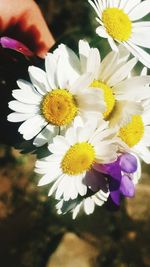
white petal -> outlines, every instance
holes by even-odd
[[[84,89],[88,88],[92,82],[92,78],[93,78],[91,73],[88,73],[84,74],[74,82],[74,83],[70,88],[70,89],[72,93],[76,94]]]
[[[148,27],[138,27],[134,28],[132,35],[132,38],[131,36],[130,41],[136,45],[142,46],[143,47],[150,48],[150,37],[149,39],[150,26]]]
[[[38,106],[29,104],[30,105],[22,103],[18,101],[12,100],[14,101],[10,101],[8,105],[10,109],[12,109],[14,111],[22,113],[29,113],[33,114],[33,115],[39,111],[39,107]]]
[[[100,54],[98,50],[99,49],[93,48],[91,48],[87,61],[87,72],[89,73],[93,73],[94,77],[94,79],[98,79],[98,77],[100,66]]]
[[[117,53],[113,51],[109,53],[103,60],[101,64],[100,71],[99,79],[103,81],[106,81],[107,83],[107,79],[112,71],[112,69],[116,63],[116,62],[118,58],[118,53]]]
[[[29,114],[24,114],[15,112],[10,114],[9,114],[7,118],[8,121],[13,122],[20,122],[24,121],[28,119],[33,115]]]
[[[65,201],[68,201],[70,199],[75,199],[77,197],[78,193],[75,186],[75,180],[76,180],[74,176],[65,175],[63,179],[61,180],[63,181],[60,181],[58,188],[56,192],[56,198],[59,199],[62,195],[63,193],[63,197]]]
[[[104,100],[103,91],[99,89],[94,88],[90,88],[86,90],[83,90],[82,93],[77,97],[76,98],[78,105],[80,111],[83,112],[100,112],[98,113],[104,112],[106,108]]]
[[[46,173],[40,180],[38,184],[38,186],[41,186],[46,185],[52,182],[56,179],[57,179],[57,177],[61,175],[61,170],[59,169],[57,164],[54,165],[54,162],[52,166],[52,163],[49,167],[49,173]]]
[[[48,196],[51,196],[56,190],[60,182],[64,175],[61,175],[56,181],[53,185],[49,191]]]
[[[107,6],[108,5],[106,0],[101,0],[103,8],[104,10]],[[100,2],[99,0],[98,2]]]
[[[101,200],[106,202],[108,198],[109,194],[109,192],[106,193],[101,190],[96,194],[96,195],[98,199],[102,199]]]
[[[47,91],[50,91],[49,85],[47,79],[46,74],[47,73],[43,71],[43,70],[39,68],[34,66],[30,66],[28,69],[29,75],[32,82],[32,83],[36,89],[37,89],[39,93],[44,95]]]
[[[147,85],[149,82],[150,84],[150,76],[141,76],[137,77],[133,77],[120,83],[113,88],[114,93],[115,91],[116,99],[120,101],[121,100],[140,101],[146,99],[150,97],[150,89]]]
[[[119,1],[113,0],[108,0],[109,6],[110,7],[119,7]],[[108,5],[108,4],[107,3],[107,5]]]
[[[13,90],[12,92],[12,96],[19,101],[23,103],[30,104],[40,104],[40,103],[42,99],[41,95],[40,95],[35,91],[34,87],[29,87],[29,90],[23,90],[17,89],[19,90]]]
[[[52,55],[54,54],[48,53],[45,59],[45,63],[46,73],[49,84],[52,89],[54,89],[58,87],[56,76],[57,62],[56,56]]]
[[[58,46],[58,50],[57,48],[56,51],[53,52],[56,53],[57,50],[57,55],[58,53],[59,55],[59,56],[64,58],[65,65],[66,64],[68,64],[70,72],[69,74],[68,72],[68,76],[74,76],[69,78],[71,79],[75,79],[79,76],[80,68],[80,63],[79,59],[72,49],[71,49],[65,45],[63,44],[62,44]]]
[[[97,127],[97,119],[92,118],[94,119],[91,121],[87,121],[87,123],[85,123],[84,128],[78,128],[77,131],[77,138],[78,142],[83,142],[83,141],[85,142],[89,140],[91,138],[92,138],[93,135]]]
[[[86,214],[88,215],[93,213],[94,211],[95,206],[93,201],[92,198],[88,197],[90,198],[86,198],[84,201],[84,209]]]
[[[150,55],[145,51],[141,48],[137,46],[131,42],[128,41],[128,43],[124,43],[124,44],[126,47],[135,57],[139,59],[139,62],[140,60],[142,64],[143,63],[146,67],[150,68]]]
[[[116,101],[115,109],[110,119],[110,126],[113,127],[118,125],[122,125],[126,124],[131,120],[131,116],[137,114],[142,114],[143,110],[141,103],[138,103],[130,101]]]
[[[112,50],[116,52],[118,52],[118,48],[115,42],[111,36],[109,36],[108,39],[109,44]]]
[[[74,129],[76,129],[78,127],[83,127],[83,117],[79,115],[78,115],[74,118],[73,125]]]
[[[111,86],[113,86],[123,80],[127,77],[128,77],[129,74],[137,62],[138,61],[134,58],[132,59],[125,64],[118,70],[112,75],[110,79],[108,79],[108,84]]]
[[[142,141],[144,144],[144,145],[149,147],[150,145],[150,137],[149,139],[150,135],[150,126],[145,126],[144,133],[142,140]]]
[[[18,81],[17,79],[17,83],[18,87],[24,91],[28,92],[28,91],[32,90],[33,86],[33,85],[25,80],[21,79],[19,79]]]
[[[97,1],[94,1],[96,3],[92,3],[94,2],[90,0],[88,0],[88,1],[95,11],[98,16],[101,17],[101,13],[102,14],[100,6],[99,6]]]
[[[76,143],[77,143],[78,140],[77,137],[75,129],[72,127],[68,129],[65,135],[66,140],[67,140],[70,145],[70,146]]]
[[[70,61],[73,59],[69,58],[67,59],[63,54],[59,59],[57,69],[57,77],[59,88],[64,89],[68,88],[69,84],[71,84],[79,77],[79,73],[77,73],[75,69],[72,66]]]
[[[132,24],[132,28],[133,32],[136,28],[145,27],[143,28],[147,27],[150,27],[150,21],[141,21],[139,22],[135,22]]]
[[[54,137],[59,134],[59,127],[56,127],[52,125],[47,125],[41,132],[37,137],[35,137],[33,144],[38,147],[42,146],[47,143],[50,143],[48,144],[52,143]]]
[[[82,202],[76,206],[73,211],[73,215],[72,216],[73,220],[75,220],[79,212],[82,205]]]
[[[141,1],[142,0],[126,0],[128,1],[121,0],[122,4],[123,5],[119,7],[124,9],[126,13],[128,13],[136,7]]]
[[[145,66],[142,70],[140,75],[142,76],[146,76],[148,74],[148,70]]]
[[[136,151],[138,152],[138,156],[142,158],[142,159],[145,163],[150,164],[150,152],[148,148],[139,146],[136,146]]]
[[[53,143],[51,144],[49,144],[48,149],[53,153],[59,155],[63,155],[69,148],[69,144],[65,138],[66,137],[61,136],[57,136],[53,139]]]
[[[78,192],[76,186],[76,177],[72,177],[69,183],[70,198],[72,199],[72,200],[77,198],[78,194]]]
[[[96,32],[99,36],[104,38],[108,38],[109,35],[108,34],[106,31],[107,30],[103,27],[105,26],[100,26],[96,28]]]
[[[130,55],[130,52],[125,48],[123,44],[121,44],[118,46],[119,52],[118,64],[119,63],[124,62],[125,63],[128,59]]]
[[[149,14],[150,10],[150,1],[148,0],[146,0],[140,3],[128,13],[130,17],[131,20],[133,21],[138,20],[142,18],[148,14]]]
[[[69,67],[67,63],[66,65],[65,59],[66,58],[62,56],[61,58],[60,56],[57,66],[57,76],[58,86],[60,89],[64,89],[68,88],[69,84],[69,77],[68,75],[69,71]]]
[[[80,175],[76,176],[76,181],[75,179],[76,186],[78,193],[82,196],[86,195],[87,191],[87,186],[83,184],[83,180],[82,182],[84,175],[85,177],[84,173],[83,175]]]
[[[93,196],[93,199],[94,201],[97,206],[102,206],[104,203],[104,201],[100,199],[99,200],[96,196],[95,199]]]
[[[18,130],[22,135],[23,133],[23,136],[25,140],[29,140],[31,139],[39,133],[44,127],[47,123],[40,115],[37,115],[35,116],[31,118],[30,118],[23,123],[21,125]]]
[[[80,40],[79,43],[79,52],[81,67],[83,74],[86,70],[87,64],[87,59],[89,55],[90,49],[90,47],[87,41],[83,40]]]

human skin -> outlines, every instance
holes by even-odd
[[[37,56],[43,57],[50,48],[54,45],[54,40],[48,28],[40,10],[37,4],[32,0],[0,0],[0,36],[6,36],[11,37],[17,40],[22,42],[33,51]]]

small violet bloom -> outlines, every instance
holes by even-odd
[[[14,39],[7,37],[1,37],[0,39],[0,43],[3,48],[8,48],[14,50],[23,54],[28,57],[32,57],[33,56],[33,52],[27,47],[22,43]]]
[[[121,196],[129,197],[133,197],[135,193],[135,188],[132,179],[133,175],[137,170],[137,159],[132,155],[128,153],[120,155],[118,158],[115,162],[108,164],[98,165],[98,164],[93,167],[98,171],[107,175],[109,175],[109,185],[110,197],[114,204],[118,206],[119,206],[121,198]]]

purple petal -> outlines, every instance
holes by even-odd
[[[128,153],[124,154],[120,157],[120,164],[121,170],[127,173],[132,173],[136,172],[137,168],[137,159],[132,155]]]
[[[112,177],[109,177],[109,188],[110,192],[116,191],[120,189],[121,180],[116,179]]]
[[[100,190],[100,189],[104,191],[104,192],[108,192],[107,186],[107,182],[103,174],[99,172],[97,172],[97,171],[93,169],[86,173],[85,179],[84,177],[84,182],[92,191],[96,192]]]
[[[135,189],[134,185],[132,181],[127,175],[123,175],[121,182],[120,189],[120,191],[124,196],[129,197],[133,197],[135,193]]]
[[[0,40],[1,46],[4,48],[8,48],[14,50],[23,54],[26,56],[30,57],[33,56],[33,52],[27,48],[24,44],[14,39],[7,37],[1,37]]]
[[[118,190],[114,191],[113,190],[110,194],[111,198],[115,205],[116,204],[118,207],[120,204],[121,196],[120,195],[120,191]]]
[[[111,176],[117,180],[120,181],[121,179],[121,169],[119,163],[120,165],[120,159],[118,159],[118,160],[112,163],[108,164],[96,164],[94,165],[94,169],[100,172],[107,174]]]

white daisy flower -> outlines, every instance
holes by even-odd
[[[87,186],[84,181],[85,178],[88,173],[93,167],[95,163],[106,163],[114,161],[117,157],[117,148],[116,139],[113,138],[115,134],[113,130],[108,128],[108,123],[102,120],[99,121],[95,120],[89,120],[83,127],[73,128],[69,128],[66,132],[65,136],[58,136],[53,139],[53,143],[48,146],[49,150],[53,154],[48,157],[43,159],[36,162],[36,172],[44,175],[39,182],[39,186],[45,185],[54,182],[54,183],[49,192],[49,195],[52,195],[56,191],[55,198],[59,200],[62,198],[66,201],[77,198],[78,194],[82,196],[87,194]]]
[[[148,0],[143,1],[139,0],[107,0],[88,0],[88,1],[94,9],[97,15],[96,20],[101,25],[97,27],[96,32],[100,37],[107,38],[110,45],[113,50],[117,51],[116,42],[121,43],[137,58],[146,66],[150,69],[150,55],[143,49],[140,47],[150,48],[150,21],[139,21],[144,17],[150,12],[150,1]]]
[[[45,63],[46,72],[39,68],[33,66],[29,67],[29,73],[32,84],[23,80],[19,80],[17,83],[20,89],[13,90],[12,95],[16,100],[9,102],[9,108],[15,111],[8,116],[8,120],[12,122],[20,122],[24,121],[19,128],[18,131],[23,135],[24,139],[29,140],[35,137],[34,143],[36,146],[40,146],[47,142],[47,137],[51,143],[51,139],[55,136],[63,129],[75,122],[79,121],[88,114],[88,116],[99,116],[104,111],[105,107],[102,95],[89,89],[88,88],[92,81],[91,74],[87,73],[79,77],[79,75],[73,70],[72,65],[68,63],[65,59],[66,58],[63,54],[59,57],[54,54],[49,54],[46,56]]]
[[[145,75],[138,77],[140,76],[129,77],[130,74],[134,67],[137,62],[135,58],[128,60],[129,54],[127,50],[121,45],[119,47],[119,54],[114,51],[110,52],[102,61],[98,49],[90,48],[89,44],[85,41],[80,40],[79,44],[80,66],[81,64],[82,73],[90,72],[93,73],[93,81],[90,87],[96,88],[103,92],[104,96],[104,100],[106,105],[106,109],[104,113],[103,112],[104,119],[109,120],[111,125],[119,124],[120,122],[127,121],[131,118],[132,114],[141,114],[142,110],[141,104],[137,102],[150,97],[150,91],[147,85],[150,81],[150,76]]]
[[[79,58],[75,55],[73,51],[65,45],[61,44],[55,52],[59,56],[64,53],[65,58],[68,63],[73,59],[71,64],[74,71],[77,75],[82,75],[89,72],[93,74],[93,79],[90,85],[90,89],[97,89],[103,93],[106,108],[103,114],[104,119],[109,120],[111,126],[117,125],[124,122],[128,122],[133,114],[141,114],[142,110],[142,107],[139,101],[146,99],[150,97],[150,91],[147,85],[150,81],[150,76],[146,76],[145,69],[143,72],[143,77],[131,77],[131,72],[137,62],[135,58],[128,60],[130,53],[121,44],[119,47],[119,52],[111,51],[101,62],[100,52],[95,48],[90,48],[88,42],[81,40],[79,42]]]
[[[149,164],[150,164],[150,115],[150,101],[146,100],[148,101],[143,101],[143,105],[144,109],[143,113],[140,115],[136,115],[138,114],[133,115],[131,121],[128,123],[124,125],[119,129],[118,135],[125,144],[127,144],[130,149],[130,151],[134,153],[138,156],[145,162]]]
[[[72,214],[72,218],[75,219],[80,211],[81,209],[87,215],[89,215],[93,213],[95,209],[96,206],[101,206],[107,201],[109,196],[109,192],[105,192],[101,190],[100,191],[93,195],[83,199],[71,210]],[[56,206],[57,212],[59,214],[65,214],[68,212],[62,211],[62,209],[64,202],[62,199]]]

